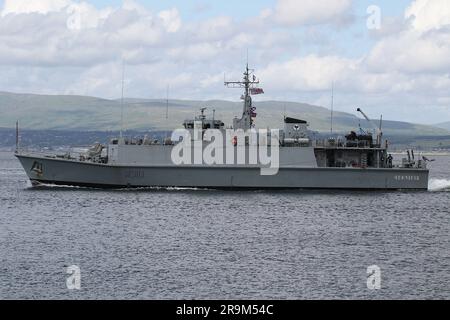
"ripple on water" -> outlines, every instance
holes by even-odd
[[[26,176],[15,176],[20,167],[18,161],[0,156],[0,170],[3,174],[0,186],[0,298],[89,299],[107,298],[138,299],[209,299],[362,298],[425,298],[450,298],[450,225],[448,221],[449,196],[444,192],[332,192],[328,191],[230,192],[202,190],[146,190],[112,191],[66,188],[27,189]],[[433,164],[430,191],[449,190],[448,172],[450,158],[439,158]],[[66,267],[73,264],[81,266],[83,291],[70,293],[65,287]],[[382,289],[379,293],[366,290],[367,266],[379,265],[382,271]]]

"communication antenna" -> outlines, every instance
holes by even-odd
[[[165,114],[166,120],[166,125],[165,132],[166,130],[165,136],[165,140],[169,139],[168,138],[168,128],[169,110],[169,98],[170,90],[170,86],[168,83],[167,87],[166,96],[166,116]]]
[[[121,123],[120,134],[120,138],[123,138],[124,123],[124,85],[125,69],[125,65],[123,61],[122,63],[122,82],[121,101]]]
[[[246,54],[246,63],[248,67],[249,61],[249,50],[247,47]]]
[[[379,141],[378,142],[378,143],[381,147],[383,135],[382,127],[383,123],[383,115],[381,115],[380,118],[379,128],[379,132],[377,137]]]
[[[332,87],[331,104],[331,128],[330,132],[331,130],[331,136],[333,133],[333,126],[334,110],[334,80],[332,83]]]
[[[167,85],[166,98],[166,120],[168,120],[169,116],[169,95],[170,87],[171,86]]]
[[[19,122],[17,119],[16,124],[16,148],[15,152],[18,153],[19,151]]]
[[[381,133],[382,131],[383,119],[383,115],[380,116],[380,120],[379,129]]]

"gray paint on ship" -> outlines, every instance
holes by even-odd
[[[429,171],[425,169],[385,168],[313,168],[309,167],[287,166],[281,167],[277,175],[269,176],[261,176],[259,167],[246,165],[240,166],[177,166],[170,164],[143,165],[139,164],[130,165],[118,164],[100,164],[17,154],[17,156],[25,170],[30,180],[48,183],[100,187],[186,187],[209,188],[230,188],[237,189],[242,188],[263,189],[267,188],[280,189],[296,188],[301,189],[350,189],[373,190],[396,190],[400,189],[427,190]],[[35,162],[39,162],[42,166],[42,173],[31,170]]]

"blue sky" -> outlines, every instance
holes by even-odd
[[[154,1],[146,0],[127,0],[125,7],[120,0],[0,0],[0,71],[4,75],[0,80],[0,91],[28,92],[54,94],[83,94],[111,98],[118,97],[122,60],[127,66],[127,96],[157,98],[164,96],[169,83],[176,98],[197,99],[236,99],[236,92],[223,89],[223,74],[233,77],[239,76],[248,49],[250,62],[260,76],[267,95],[257,99],[285,99],[329,106],[331,82],[336,82],[336,110],[353,112],[355,105],[365,106],[373,114],[385,113],[385,118],[427,123],[450,120],[450,2],[446,0],[265,0],[252,1],[232,0],[225,1],[183,0]],[[366,23],[368,18],[367,9],[372,4],[381,9],[381,24],[379,30],[369,30]]]
[[[152,10],[158,11],[173,7],[175,7],[179,9],[183,18],[187,20],[196,19],[221,15],[229,15],[238,18],[242,18],[252,16],[264,8],[272,5],[275,1],[268,0],[246,1],[238,0],[216,1],[200,1],[172,0],[158,1],[140,0],[139,3]],[[110,5],[119,6],[122,1],[116,0],[111,1],[101,0],[96,0],[91,2],[99,8]]]
[[[244,1],[240,0],[214,1],[207,1],[165,0],[166,1],[148,0],[140,0],[139,3],[150,9],[161,10],[173,7],[179,8],[184,18],[189,19],[195,19],[197,15],[208,15],[212,16],[219,15],[232,15],[239,18],[251,16],[265,8],[270,7],[275,5],[276,1],[272,0],[250,0]],[[389,15],[402,15],[405,9],[412,1],[407,0],[362,0],[354,2],[355,10],[363,15],[369,5],[377,5],[382,7],[384,12]],[[107,6],[118,6],[123,2],[119,0],[93,0],[90,2],[99,8]],[[298,5],[301,6],[301,0]]]

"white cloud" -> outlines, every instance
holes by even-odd
[[[383,106],[386,114],[420,114],[419,109],[424,105],[444,106],[449,101],[448,94],[450,87],[450,27],[447,1],[414,1],[404,15],[391,21],[386,17],[382,21],[389,24],[371,38],[376,43],[363,54],[354,54],[349,47],[348,40],[343,41],[325,25],[338,22],[353,11],[351,0],[323,1],[304,0],[300,6],[297,1],[279,0],[275,7],[262,9],[258,15],[244,19],[222,15],[198,20],[182,21],[177,7],[157,12],[143,6],[137,1],[127,0],[119,7],[96,8],[87,1],[52,0],[30,1],[7,0],[0,16],[0,68],[4,77],[0,78],[0,90],[49,93],[74,93],[115,98],[120,95],[121,60],[125,60],[127,67],[127,96],[158,98],[165,95],[166,85],[170,84],[173,94],[180,98],[210,99],[239,97],[239,92],[224,89],[222,82],[225,71],[228,80],[241,78],[240,67],[245,64],[248,48],[250,62],[256,69],[266,93],[263,99],[290,99],[305,102],[327,101],[332,81],[341,97],[336,103],[340,110],[354,111],[354,105]],[[347,56],[341,52],[353,53]]]
[[[34,1],[26,0],[4,0],[4,6],[0,16],[4,16],[10,14],[35,13],[46,14],[50,12],[54,12],[59,11],[71,4],[71,0],[38,0]]]
[[[275,20],[280,23],[286,25],[298,25],[317,24],[335,22],[340,17],[347,13],[351,7],[352,0],[335,0],[331,1],[327,0],[303,0],[300,2],[297,0],[278,0],[275,10],[274,15]],[[267,16],[267,12],[265,12],[265,16]]]
[[[375,72],[396,71],[409,73],[436,72],[438,73],[450,69],[450,33],[436,34],[428,34],[424,35],[419,33],[414,30],[407,30],[393,36],[384,38],[377,43],[370,53],[367,60],[369,67]]]
[[[79,3],[72,3],[67,7],[66,11],[69,16],[67,22],[67,28],[74,30],[78,30],[88,28],[97,28],[100,24],[104,22],[113,11],[110,7],[103,10],[98,10],[93,6],[85,2]]]
[[[329,56],[321,57],[314,55],[310,55],[302,58],[296,58],[280,63],[272,63],[262,70],[259,73],[265,84],[273,90],[281,90],[284,88],[289,88],[289,90],[297,90],[314,91],[327,90],[331,87],[331,83],[336,80],[343,80],[354,67],[354,62],[348,59],[341,58],[334,56]]]
[[[181,25],[181,21],[179,13],[177,9],[175,8],[171,8],[173,9],[162,11],[160,12],[158,16],[162,19],[164,25],[167,31],[171,33],[177,32],[180,29]]]
[[[152,49],[160,45],[164,39],[163,35],[174,34],[179,30],[181,23],[177,9],[160,12],[157,16],[130,1],[126,1],[122,7],[98,9],[86,2],[64,1],[64,3],[58,0],[52,1],[44,0],[42,1],[20,1],[20,5],[14,5],[6,2],[2,12],[14,12],[14,14],[6,14],[0,18],[0,64],[17,65],[48,66],[92,66],[110,61],[118,61],[125,59],[131,63],[140,63],[151,62],[158,59],[152,53]],[[35,5],[25,6],[27,2],[40,3]],[[160,50],[157,55],[164,55]]]
[[[416,0],[409,6],[405,12],[405,21],[406,27],[401,31],[384,37],[376,44],[369,54],[367,60],[368,65],[373,72],[382,72],[393,71],[407,73],[441,73],[450,69],[450,2],[447,0]]]
[[[209,19],[196,23],[190,25],[187,30],[192,40],[205,41],[214,41],[223,40],[227,38],[232,36],[235,32],[235,28],[233,22],[231,18],[227,16],[220,16]]]
[[[416,0],[408,7],[405,13],[405,19],[412,19],[412,24],[416,30],[423,31],[428,31],[434,29],[439,29],[445,26],[450,26],[450,1],[446,0]]]
[[[188,45],[171,49],[168,50],[168,54],[174,59],[181,61],[185,60],[190,61],[202,61],[205,59],[209,59],[215,57],[220,51],[221,47],[220,43],[214,43],[202,42],[204,43],[192,44]]]
[[[122,8],[125,10],[130,11],[135,11],[143,15],[147,15],[150,14],[150,11],[145,7],[137,2],[133,0],[123,0]]]

